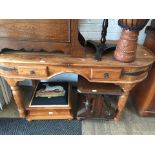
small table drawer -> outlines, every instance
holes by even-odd
[[[43,76],[43,77],[47,76],[47,67],[45,66],[46,67],[42,66],[33,66],[35,67],[31,66],[30,67],[28,66],[18,66],[18,73],[19,75],[28,76]]]
[[[91,74],[91,78],[93,79],[97,79],[112,80],[118,80],[120,78],[122,70],[121,68],[114,68],[116,69],[108,68],[110,69],[106,68],[104,69],[92,69]]]

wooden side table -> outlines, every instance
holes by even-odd
[[[141,83],[136,86],[131,93],[133,101],[134,101],[134,105],[136,106],[138,113],[142,116],[155,116],[155,63],[154,63],[151,68],[149,72],[149,74],[147,78]],[[144,46],[151,50],[154,54],[154,58],[155,56],[155,20],[152,20],[151,25],[146,28],[147,32],[144,44]]]
[[[113,57],[113,52],[108,53],[102,57],[102,61],[96,61],[93,54],[94,52],[89,49],[86,49],[86,58],[74,58],[69,55],[59,54],[51,54],[43,52],[36,52],[32,53],[21,51],[7,52],[3,54],[0,54],[0,75],[5,78],[8,83],[11,87],[15,101],[17,105],[20,117],[25,118],[32,121],[36,117],[29,115],[29,110],[25,108],[21,91],[19,88],[18,82],[26,79],[37,80],[48,79],[59,74],[64,73],[75,73],[85,78],[90,82],[105,83],[112,83],[117,85],[121,87],[122,91],[123,91],[119,98],[117,106],[117,112],[114,120],[118,120],[121,118],[122,112],[125,106],[130,92],[134,86],[138,83],[142,81],[147,77],[149,68],[153,62],[154,58],[150,50],[140,45],[137,50],[136,61],[129,63],[123,63],[116,61]],[[36,118],[42,120],[42,114]],[[53,119],[49,117],[45,117],[48,119]],[[48,116],[48,114],[43,114]]]

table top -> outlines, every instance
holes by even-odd
[[[86,48],[86,57],[84,58],[74,58],[69,55],[57,53],[41,52],[33,52],[17,51],[7,52],[0,54],[0,64],[9,63],[29,64],[29,65],[33,64],[49,65],[63,66],[67,65],[74,66],[95,66],[102,67],[100,66],[117,67],[142,67],[147,66],[151,64],[155,61],[155,57],[151,51],[145,47],[141,45],[138,45],[136,55],[136,59],[134,62],[128,63],[123,63],[118,61],[114,59],[113,54],[114,51],[112,51],[102,56],[102,60],[100,61],[95,60],[95,51],[89,48]]]

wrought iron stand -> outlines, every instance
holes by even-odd
[[[117,45],[111,44],[106,44],[106,39],[108,24],[108,19],[104,19],[103,22],[102,27],[101,38],[100,42],[98,42],[90,40],[87,41],[87,46],[90,47],[95,48],[96,53],[95,55],[95,59],[99,61],[101,61],[102,55],[103,54],[104,54],[110,51],[115,50],[116,46]]]

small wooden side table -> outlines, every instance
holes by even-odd
[[[90,82],[105,83],[112,83],[121,87],[122,91],[123,91],[119,98],[117,106],[117,112],[114,120],[118,120],[121,118],[122,112],[126,104],[127,98],[128,100],[129,93],[136,84],[144,80],[147,76],[150,65],[154,62],[154,58],[150,50],[142,46],[138,46],[136,58],[136,61],[129,63],[123,63],[116,61],[113,57],[113,52],[108,53],[102,57],[102,61],[96,61],[94,58],[94,52],[89,49],[86,49],[86,58],[74,58],[69,55],[59,54],[51,54],[44,52],[26,52],[22,51],[6,52],[4,54],[0,54],[0,75],[5,78],[5,79],[11,87],[13,95],[19,111],[20,117],[25,118],[29,120],[39,119],[43,119],[41,114],[36,117],[29,115],[29,111],[25,108],[21,91],[19,87],[18,82],[27,79],[36,80],[49,79],[59,74],[66,73],[75,73],[85,78]],[[50,117],[48,117],[48,113],[46,114],[44,110],[44,115],[47,115],[46,119],[53,119]]]

